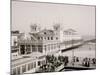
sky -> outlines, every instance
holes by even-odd
[[[35,24],[35,23],[39,25],[39,26],[43,28],[47,28],[51,29],[54,24],[59,23],[61,24],[61,28],[65,30],[68,29],[72,28],[73,29],[77,31],[79,33],[77,34],[86,35],[93,35],[94,37],[95,33],[95,6],[89,6],[77,5],[65,4],[43,3],[32,2],[18,1],[12,1],[12,5],[11,18],[12,18],[11,23],[11,30],[19,30],[19,31],[27,33],[30,32],[30,25]]]

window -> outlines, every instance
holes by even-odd
[[[38,45],[38,51],[41,52],[42,52],[42,45]]]
[[[51,37],[51,40],[53,40],[53,37]]]
[[[16,69],[17,68],[13,69],[13,71],[12,75],[16,75]]]
[[[21,54],[25,54],[25,45],[20,45],[20,48]]]
[[[51,44],[51,49],[53,49],[53,44]]]
[[[55,43],[55,50],[57,46]]]
[[[58,37],[56,37],[56,40],[58,40]]]
[[[16,50],[11,50],[11,53],[14,53],[18,51],[18,49],[14,49]]]
[[[48,39],[49,41],[49,36]]]
[[[33,67],[33,63],[30,64],[31,70]]]
[[[46,45],[44,45],[44,49],[46,52]]]
[[[20,74],[20,67],[17,68],[17,73]]]
[[[36,32],[36,28],[35,26],[35,30]]]
[[[32,51],[35,52],[36,52],[36,46],[34,45],[32,45]]]
[[[55,49],[55,44],[53,44],[53,49]]]
[[[26,65],[23,65],[22,68],[22,73],[26,72]]]
[[[34,62],[34,68],[36,68],[36,62]]]
[[[38,61],[38,66],[40,66],[40,61]]]
[[[50,50],[50,45],[48,45],[48,50]]]
[[[18,41],[14,40],[14,46],[17,46],[17,42]]]
[[[46,34],[46,32],[43,33]]]
[[[55,48],[55,44],[53,44],[54,50]]]
[[[28,70],[32,69],[31,68],[30,62],[28,65]]]
[[[42,63],[43,66],[45,64],[45,60],[43,60]]]
[[[29,53],[30,55],[31,51],[30,45],[26,45],[26,51],[28,55]]]

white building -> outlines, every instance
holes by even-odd
[[[36,26],[35,27],[33,27],[35,30],[32,31],[35,31],[35,33],[33,32],[30,33],[32,39],[37,39],[38,41],[42,43],[42,51],[43,51],[43,54],[54,54],[57,53],[59,51],[59,46],[61,45],[59,44],[59,34],[58,34],[58,29],[57,30],[48,30],[48,29],[44,29],[40,31],[39,32],[37,31],[37,34],[35,30],[38,30],[36,29],[37,27]],[[36,27],[36,28],[35,27]]]
[[[16,34],[12,34],[12,49],[13,50],[11,51],[15,51],[14,53],[17,53],[17,58],[14,58],[14,54],[13,56],[12,54],[12,60],[11,58],[12,64],[11,63],[12,67],[12,75],[16,75],[26,73],[32,73],[37,71],[40,66],[46,63],[46,61],[45,56],[48,55],[58,55],[62,53],[60,52],[64,49],[70,48],[74,46],[78,46],[78,45],[82,44],[82,40],[81,36],[80,36],[73,30],[72,29],[68,30],[64,31],[66,30],[61,30],[60,24],[56,24],[52,27],[55,29],[49,30],[51,29],[46,29],[40,30],[40,26],[39,28],[35,23],[32,27],[31,25],[31,32],[28,34],[27,35],[18,33],[18,31]],[[18,47],[16,48],[18,49],[14,48],[14,50],[13,49],[13,47]],[[11,53],[13,54],[13,52]]]
[[[19,57],[19,47],[18,40],[23,38],[23,33],[19,33],[19,31],[12,31],[11,34],[11,53],[12,59],[15,59]]]
[[[11,54],[17,53],[17,55],[15,58],[13,54],[12,56],[11,61],[12,62],[11,67],[12,65],[11,70],[11,74],[14,75],[22,74],[27,73],[31,71],[32,72],[36,72],[36,71],[39,67],[40,66],[44,64],[45,64],[46,60],[45,61],[45,56],[42,51],[42,44],[39,40],[39,43],[36,39],[32,40],[34,39],[28,39],[30,38],[26,36],[28,35],[24,35],[23,34],[24,38],[18,38],[19,36],[17,33],[18,37],[17,35],[16,38],[17,42],[16,40],[17,44],[17,51],[15,52],[14,53],[12,52]],[[13,49],[13,46],[10,47]],[[15,51],[15,49],[13,50]]]

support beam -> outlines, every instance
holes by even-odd
[[[21,49],[19,48],[21,48],[19,44],[18,55],[21,55]]]
[[[33,52],[32,49],[32,45],[30,45],[31,53]]]

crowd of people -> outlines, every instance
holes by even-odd
[[[64,66],[68,66],[66,65],[71,62],[69,62],[69,57],[67,56],[57,56],[51,55],[47,55],[46,58],[46,64],[41,66],[40,67],[38,71],[39,72],[54,72],[56,68],[62,65],[63,63]],[[85,57],[87,58],[83,58],[81,62],[81,65],[84,67],[90,67],[90,64],[95,65],[96,63],[96,59],[94,58],[89,58]],[[79,57],[74,56],[72,60],[73,63],[80,62],[80,61]]]
[[[56,68],[57,68],[63,64],[66,65],[68,62],[68,57],[66,56],[59,56],[57,57],[53,55],[47,55],[46,58],[46,64],[41,66],[40,67],[38,71],[39,72],[54,72]]]
[[[94,58],[90,59],[92,58],[87,58],[87,57],[83,59],[82,65],[86,67],[90,67],[91,64],[94,65],[96,64],[96,59]]]

